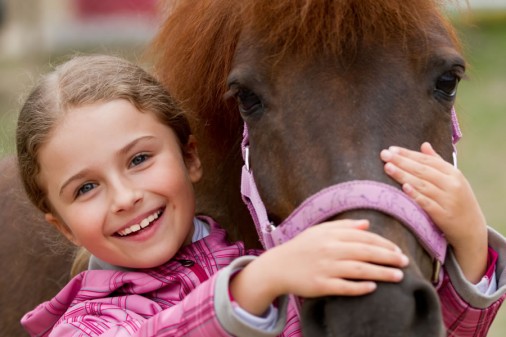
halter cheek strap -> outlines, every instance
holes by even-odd
[[[262,245],[267,249],[283,243],[289,240],[305,229],[343,212],[358,209],[373,209],[387,214],[399,220],[416,235],[422,245],[433,258],[437,261],[434,273],[434,283],[440,278],[440,265],[444,263],[447,247],[447,243],[443,234],[432,221],[423,209],[399,189],[380,182],[365,180],[350,181],[328,187],[307,199],[289,216],[279,225],[275,226],[268,218],[266,209],[259,195],[249,163],[249,139],[247,127],[245,123],[242,146],[245,163],[242,169],[241,189],[243,200],[248,208],[256,227]],[[455,109],[452,108],[452,140],[453,146],[462,136],[456,115]],[[456,151],[454,145],[454,159]]]

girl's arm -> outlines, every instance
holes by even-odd
[[[453,249],[448,252],[445,264],[445,274],[443,282],[438,290],[444,320],[448,336],[468,337],[466,336],[485,337],[498,311],[506,297],[506,238],[485,225],[485,220],[469,184],[458,170],[440,158],[428,143],[423,143],[420,153],[396,147],[382,152],[381,157],[385,162],[385,172],[403,185],[403,189],[432,217],[445,234]],[[497,283],[496,291],[485,293],[479,291],[475,285],[488,269],[492,269]],[[490,259],[487,249],[492,249],[498,256],[498,260]]]
[[[367,231],[369,223],[365,220],[343,220],[324,223],[310,228],[284,244],[268,250],[241,270],[232,280],[230,286],[231,295],[241,307],[252,314],[259,316],[280,296],[290,294],[302,297],[316,297],[330,295],[342,295],[355,296],[367,294],[376,288],[374,281],[397,282],[402,279],[402,271],[396,268],[407,266],[408,260],[394,244],[378,235]]]
[[[465,277],[472,283],[478,283],[485,273],[488,253],[487,227],[485,218],[469,183],[460,171],[451,164],[443,160],[433,149],[428,142],[421,145],[421,152],[413,151],[398,147],[392,147],[381,152],[381,157],[385,162],[385,172],[391,177],[402,184],[402,189],[420,205],[429,215],[443,232],[452,248]]]
[[[502,304],[506,298],[506,239],[490,227],[488,239],[491,249],[498,253],[498,259],[495,264],[495,274],[498,286],[496,291],[491,293],[484,293],[478,290],[476,286],[465,278],[455,257],[451,251],[447,254],[447,258],[444,266],[445,270],[445,274],[443,282],[438,291],[442,308],[443,319],[447,330],[448,336],[471,337],[484,337],[486,336]]]

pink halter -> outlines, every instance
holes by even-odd
[[[242,170],[241,192],[244,200],[250,212],[263,246],[268,249],[289,240],[305,229],[343,212],[358,209],[371,209],[383,212],[399,220],[415,234],[423,246],[432,257],[441,264],[444,263],[447,247],[447,243],[442,233],[423,210],[410,198],[399,189],[384,183],[366,180],[357,180],[342,183],[328,187],[311,196],[295,209],[293,213],[280,224],[276,226],[268,219],[267,212],[258,192],[254,179],[252,171],[249,166],[249,139],[247,127],[245,123],[242,146],[244,163]],[[462,137],[455,111],[452,107],[452,126],[453,130],[452,141],[454,145]],[[454,162],[456,151],[454,146]]]

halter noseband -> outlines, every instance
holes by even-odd
[[[447,243],[443,234],[437,227],[423,209],[399,189],[387,184],[375,181],[365,180],[357,180],[340,183],[326,188],[308,198],[291,213],[280,225],[276,226],[268,219],[267,212],[258,192],[252,171],[249,165],[249,138],[246,124],[244,124],[244,131],[242,144],[244,164],[242,171],[241,192],[244,201],[249,210],[256,227],[261,242],[266,250],[289,240],[305,229],[346,211],[361,209],[371,209],[385,213],[399,220],[414,233],[422,245],[434,259],[435,263],[433,282],[437,283],[440,278],[440,266],[444,263],[447,247]],[[455,144],[462,137],[455,111],[452,107],[452,142],[454,146],[454,164],[456,164],[456,153]]]

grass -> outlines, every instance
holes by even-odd
[[[456,105],[464,137],[458,145],[459,155],[459,166],[473,186],[489,223],[500,232],[506,236],[506,197],[506,174],[504,170],[506,166],[506,37],[506,12],[481,12],[476,17],[464,19],[456,18],[455,23],[464,46],[466,57],[470,65],[468,71],[469,79],[461,83]],[[0,61],[0,109],[0,157],[14,152],[14,122],[20,99],[28,86],[34,82],[34,78],[47,69],[47,65],[54,62],[55,56],[33,59],[19,59],[15,61]],[[506,335],[506,305],[499,312],[488,337],[501,337]]]

